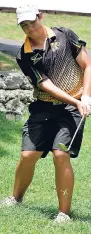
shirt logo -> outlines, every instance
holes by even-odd
[[[51,48],[53,52],[54,52],[59,49],[60,45],[60,42],[54,41],[56,42],[51,43]]]
[[[33,60],[34,65],[39,62],[42,58],[42,56],[38,53],[32,57],[31,58],[32,62]]]

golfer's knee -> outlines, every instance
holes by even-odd
[[[31,162],[35,162],[40,158],[40,154],[33,151],[22,151],[21,154],[21,158],[20,156],[21,160],[22,161]]]
[[[54,163],[59,163],[57,164],[61,163],[62,164],[66,162],[70,161],[70,157],[69,153],[58,150],[54,150],[53,153],[53,157]]]
[[[21,159],[29,159],[31,157],[31,153],[28,151],[22,151],[21,154]]]

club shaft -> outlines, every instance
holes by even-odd
[[[76,136],[81,125],[84,119],[84,115],[83,115],[77,128],[74,134],[72,139],[68,148],[68,151],[70,151],[72,144]]]

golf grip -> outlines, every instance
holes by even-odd
[[[84,119],[84,115],[83,115],[77,128],[74,134],[70,144],[68,148],[68,152],[69,151],[75,138],[80,127]]]

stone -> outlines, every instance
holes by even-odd
[[[0,74],[0,110],[1,112],[5,112],[7,116],[12,119],[20,119],[20,115],[21,116],[26,112],[28,108],[27,107],[33,100],[34,102],[33,91],[34,91],[33,87],[29,81],[27,77],[25,77],[23,73],[19,71],[20,72],[16,71],[1,71]],[[15,117],[12,116],[14,115]]]

